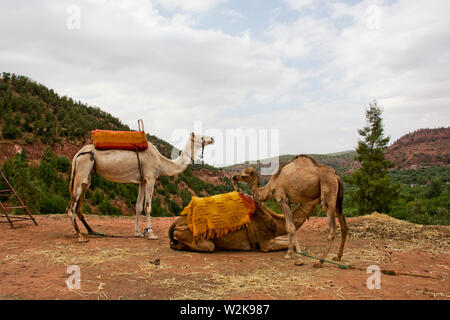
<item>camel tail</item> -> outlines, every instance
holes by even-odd
[[[69,186],[69,191],[70,195],[72,195],[73,189],[74,179],[76,171],[76,169],[77,155],[75,155],[72,161],[71,176]]]
[[[338,176],[338,193],[337,197],[336,210],[338,214],[339,215],[343,215],[343,209],[344,191],[344,185],[341,179]]]

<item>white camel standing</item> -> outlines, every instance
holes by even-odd
[[[148,149],[140,152],[122,150],[97,150],[92,143],[81,148],[74,157],[72,163],[71,181],[69,187],[71,198],[67,207],[67,211],[80,242],[87,242],[86,238],[81,234],[76,221],[76,215],[86,228],[89,234],[97,234],[89,226],[84,218],[82,210],[82,204],[86,192],[90,185],[93,169],[99,175],[110,181],[120,183],[132,183],[139,184],[139,191],[136,204],[136,214],[135,235],[140,236],[139,220],[142,209],[145,208],[147,224],[148,239],[159,239],[152,231],[150,217],[152,196],[156,179],[160,176],[174,176],[184,171],[197,157],[199,150],[214,142],[213,137],[197,135],[192,132],[189,140],[177,159],[171,160],[164,157],[153,144],[149,143]],[[144,198],[146,203],[143,208]]]

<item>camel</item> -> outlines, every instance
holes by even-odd
[[[283,215],[274,213],[263,204],[257,203],[257,208],[250,221],[247,227],[226,234],[219,238],[195,241],[193,235],[186,222],[186,216],[181,216],[173,223],[169,229],[170,246],[172,249],[205,252],[213,252],[217,250],[232,250],[249,251],[257,249],[263,252],[285,250],[288,246],[287,242],[275,238],[287,234],[285,219]],[[320,199],[316,199],[296,208],[293,213],[293,222],[297,230],[301,226],[313,211]]]
[[[71,198],[67,207],[67,211],[80,242],[88,241],[80,231],[77,225],[76,216],[80,219],[90,235],[97,234],[89,226],[84,218],[82,210],[82,204],[86,192],[90,186],[92,170],[109,181],[120,183],[130,183],[139,184],[139,191],[136,204],[136,214],[135,235],[140,237],[139,220],[143,208],[145,208],[147,223],[148,240],[154,240],[159,238],[152,232],[150,217],[152,196],[156,179],[160,176],[172,176],[182,173],[197,157],[198,151],[206,146],[214,143],[214,138],[207,136],[197,135],[192,132],[185,148],[176,159],[170,160],[161,155],[153,144],[148,143],[148,149],[144,151],[110,150],[97,150],[93,144],[86,145],[77,152],[73,159],[71,177],[69,188]],[[145,206],[142,205],[145,198]]]
[[[336,225],[335,220],[335,214],[337,214],[341,228],[341,239],[340,248],[338,254],[333,260],[340,261],[342,257],[345,242],[348,231],[348,228],[342,208],[344,186],[339,177],[331,167],[319,163],[308,156],[304,155],[299,155],[290,161],[282,164],[264,187],[258,188],[258,176],[255,168],[247,168],[232,177],[233,182],[242,181],[247,182],[255,200],[260,202],[275,199],[282,210],[286,223],[286,229],[288,233],[288,242],[289,246],[285,258],[293,258],[293,250],[292,241],[294,241],[297,253],[301,253],[299,243],[295,233],[296,230],[290,205],[307,203],[315,199],[320,198],[322,210],[326,212],[328,219],[328,243],[319,262],[313,266],[320,269],[327,256],[335,236]],[[296,265],[304,264],[300,256],[296,260]]]

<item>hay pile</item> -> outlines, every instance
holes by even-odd
[[[202,300],[217,299],[226,299],[238,295],[252,295],[257,294],[276,299],[284,298],[295,299],[305,294],[306,290],[317,291],[322,290],[331,292],[338,296],[341,289],[334,286],[333,281],[327,281],[319,277],[320,272],[315,269],[305,269],[301,272],[283,271],[275,266],[264,263],[254,271],[247,273],[232,273],[228,274],[224,273],[211,272],[206,280],[202,275],[203,281],[199,280],[187,279],[183,276],[153,281],[152,285],[176,291],[174,299],[198,299]]]
[[[102,249],[98,248],[93,249],[79,248],[72,246],[65,246],[60,244],[45,250],[30,250],[30,254],[37,255],[41,255],[45,257],[48,262],[57,263],[65,265],[72,265],[72,264],[93,266],[107,262],[110,262],[116,260],[120,260],[127,261],[126,257],[131,254],[131,250],[127,248]]]
[[[127,263],[129,257],[137,257],[144,259],[148,256],[148,252],[144,250],[140,251],[127,248],[89,248],[72,245],[65,245],[58,243],[46,249],[27,249],[19,254],[6,255],[4,261],[11,263],[21,263],[29,260],[33,258],[33,256],[43,256],[48,263],[62,264],[67,266],[75,264],[77,265],[94,266],[105,263],[110,263],[114,261],[126,261]]]
[[[351,237],[367,239],[397,240],[406,241],[418,244],[427,244],[442,248],[450,248],[450,226],[420,225],[396,219],[384,214],[376,213],[353,219],[349,222],[349,234]]]

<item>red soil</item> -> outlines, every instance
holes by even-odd
[[[342,263],[359,267],[363,270],[344,270],[327,263],[321,270],[313,268],[313,260],[306,258],[304,266],[294,266],[294,261],[283,259],[285,252],[225,252],[205,253],[177,251],[170,249],[167,233],[174,218],[153,218],[152,222],[155,232],[161,239],[152,241],[141,238],[112,238],[92,236],[88,243],[78,243],[70,222],[66,215],[37,216],[38,227],[29,222],[17,222],[17,230],[10,229],[8,224],[0,224],[0,299],[450,299],[450,294],[448,237],[440,240],[440,236],[435,229],[428,230],[427,239],[418,242],[388,235],[387,221],[376,221],[369,226],[361,226],[361,218],[348,219],[351,233],[346,246]],[[298,232],[302,248],[312,255],[319,256],[326,243],[326,218],[311,218]],[[96,231],[117,235],[132,235],[134,230],[134,217],[88,216],[88,222]],[[366,285],[367,277],[366,268],[370,265],[377,265],[381,268],[434,277],[428,278],[400,275],[394,276],[381,274],[381,289],[369,290]],[[81,289],[70,292],[65,283],[68,277],[67,268],[71,265],[79,265],[81,273]],[[336,253],[339,242],[337,235],[329,259]],[[449,232],[449,227],[440,227],[441,232]],[[141,219],[141,230],[145,224]]]

